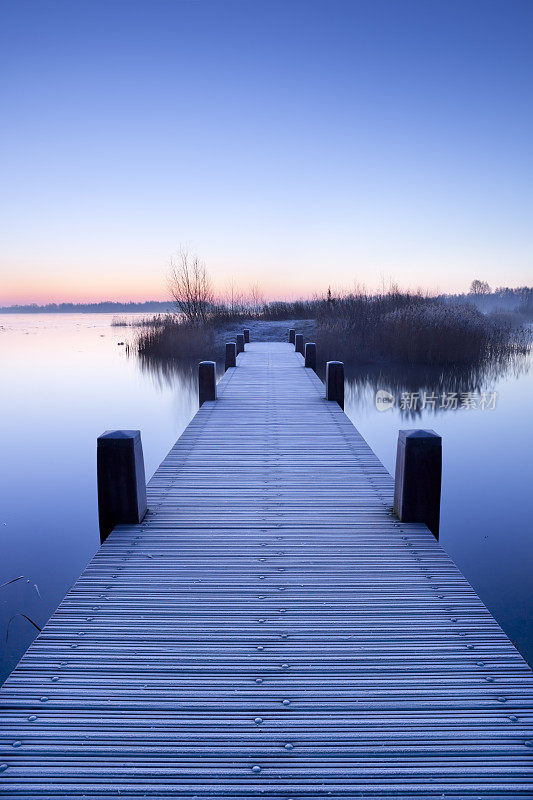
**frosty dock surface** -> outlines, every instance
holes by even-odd
[[[336,403],[325,401],[323,385],[288,343],[250,343],[218,385],[218,400],[205,403],[148,484],[149,513],[142,524],[116,527],[0,691],[2,718],[0,796],[17,798],[293,798],[531,798],[533,794],[533,674],[426,526],[400,523],[391,515],[393,480]]]

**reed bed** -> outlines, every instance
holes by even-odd
[[[146,325],[137,335],[129,348],[142,358],[153,358],[163,360],[195,358],[208,359],[213,357],[215,338],[213,324],[193,324],[177,316],[166,316],[162,319],[156,317],[153,325]]]
[[[129,327],[133,328],[146,327],[152,328],[164,326],[168,320],[174,320],[178,315],[166,313],[148,316],[128,318],[127,316],[119,315],[112,316],[111,327]]]
[[[366,363],[378,361],[388,361],[394,363],[436,365],[466,365],[494,358],[506,357],[517,351],[526,352],[531,345],[531,333],[505,315],[485,315],[470,304],[448,304],[436,298],[400,293],[392,293],[385,295],[351,295],[323,304],[317,315],[317,347],[324,358],[340,358],[351,363]]]

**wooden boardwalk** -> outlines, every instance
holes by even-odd
[[[530,670],[445,552],[423,525],[399,523],[392,515],[392,479],[336,403],[324,401],[324,386],[287,343],[252,343],[218,385],[219,399],[203,406],[149,483],[149,513],[142,525],[116,527],[0,691],[2,714],[0,796],[14,798],[277,798],[503,798],[533,797],[533,678]]]

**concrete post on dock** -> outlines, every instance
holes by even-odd
[[[302,334],[296,334],[295,337],[295,351],[303,356],[304,354],[304,338]]]
[[[294,344],[295,342],[295,330],[293,329],[289,329],[289,342],[290,344]]]
[[[199,364],[198,382],[199,394],[199,406],[201,407],[204,402],[216,400],[216,363],[211,361],[204,361]]]
[[[227,342],[225,350],[225,372],[230,368],[236,367],[237,346],[235,342]]]
[[[398,438],[394,495],[394,510],[400,521],[424,523],[438,540],[439,532],[442,462],[442,439],[434,430],[400,430]]]
[[[117,524],[139,524],[143,519],[147,511],[146,485],[141,435],[139,430],[114,430],[103,433],[97,440],[97,482],[100,537],[102,544]]]
[[[244,337],[244,342],[245,344],[250,342],[250,330],[248,329],[244,329],[243,333]]]
[[[336,401],[344,411],[344,366],[343,362],[335,361],[329,361],[326,365],[326,399],[329,401]]]
[[[237,334],[236,338],[237,350],[237,354],[244,352],[245,348],[245,343],[244,334]]]
[[[316,344],[311,342],[305,343],[305,367],[316,371]]]

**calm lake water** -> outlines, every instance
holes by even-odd
[[[142,432],[147,478],[152,474],[197,410],[196,374],[193,366],[169,372],[145,369],[135,358],[127,358],[124,345],[132,330],[111,327],[111,315],[0,315],[0,355],[3,389],[0,399],[2,431],[0,530],[2,535],[0,606],[1,680],[10,672],[37,632],[29,620],[42,627],[99,545],[96,494],[96,437],[108,428],[139,428]],[[386,371],[351,378],[347,387],[346,411],[389,471],[393,473],[398,428],[431,427],[443,436],[443,489],[440,540],[523,655],[533,664],[533,523],[528,499],[533,483],[533,372],[530,359],[520,367],[482,382],[472,378],[469,397],[458,398],[457,408],[441,375],[405,379]],[[381,412],[376,406],[376,390],[386,390],[394,399],[393,407]],[[425,390],[426,408],[412,408],[422,404]]]

